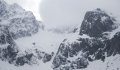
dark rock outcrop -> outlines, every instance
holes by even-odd
[[[23,9],[18,5],[17,4],[9,5],[3,0],[0,0],[0,59],[3,61],[7,61],[11,64],[13,64],[17,66],[22,66],[26,64],[36,64],[37,62],[37,60],[42,60],[44,63],[50,61],[52,57],[52,54],[49,54],[42,51],[38,50],[37,51],[33,49],[30,52],[26,51],[22,51],[22,50],[18,48],[22,46],[17,46],[17,45],[14,40],[15,39],[17,39],[23,37],[30,36],[38,32],[39,28],[43,29],[45,27],[38,21],[37,21],[32,12],[28,11],[26,11]],[[40,55],[39,52],[42,52]],[[27,48],[26,50],[28,50]],[[36,53],[33,53],[34,52]]]
[[[9,32],[8,27],[4,26],[0,26],[0,59],[8,61],[9,63],[13,62],[16,58],[17,54],[18,54],[19,50],[17,46],[12,38],[12,37]]]
[[[41,22],[37,21],[35,17],[32,12],[28,11],[25,11],[23,8],[16,4],[8,5],[4,0],[0,0],[0,25],[4,25],[8,26],[9,30],[9,31],[14,39],[16,39],[27,36],[30,36],[38,32],[39,28],[42,29],[43,29],[43,24]]]
[[[120,31],[117,32],[111,39],[107,38],[104,38],[105,36],[104,32],[111,32],[117,28],[118,27],[114,27],[115,23],[114,24],[115,19],[114,19],[107,14],[103,11],[99,9],[92,11],[87,12],[81,26],[80,31],[80,38],[77,38],[75,41],[71,42],[73,43],[69,42],[69,39],[65,39],[60,45],[57,53],[53,61],[53,69],[56,70],[71,70],[85,68],[90,64],[88,63],[96,60],[100,60],[104,62],[106,57],[108,57],[112,55],[120,54],[120,37]],[[82,38],[83,34],[88,36],[90,37],[83,37]]]
[[[50,61],[52,59],[53,53],[49,54],[44,52],[37,49],[35,51],[36,55],[37,53],[37,57],[40,61],[41,60],[45,63]]]
[[[88,11],[85,15],[84,19],[81,25],[80,31],[80,35],[86,34],[90,36],[91,37],[102,37],[102,33],[108,31],[110,31],[114,29],[113,27],[114,21],[114,19],[108,15],[108,14],[103,11],[99,9],[98,9],[94,11]]]

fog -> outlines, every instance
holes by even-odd
[[[93,10],[97,8],[100,8],[107,11],[107,12],[114,13],[112,14],[118,17],[120,17],[120,0],[4,0],[6,1],[10,4],[15,3],[17,3],[25,9],[33,12],[36,18],[41,21],[47,26],[52,27],[57,27],[57,28],[62,26],[66,27],[67,26],[72,26],[76,24],[80,24],[82,21],[86,12],[86,11]]]
[[[67,26],[73,25],[76,24],[80,24],[83,19],[84,16],[86,11],[93,10],[97,8],[100,8],[109,12],[113,13],[115,15],[120,16],[120,0],[42,0],[41,4],[40,5],[40,13],[44,23],[47,25],[50,25],[54,27]]]

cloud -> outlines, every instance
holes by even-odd
[[[40,13],[44,23],[46,23],[46,25],[49,25],[57,27],[62,26],[67,26],[76,24],[80,24],[83,19],[85,12],[89,10],[93,10],[97,8],[100,8],[108,11],[114,14],[115,15],[119,15],[120,17],[120,8],[119,10],[120,6],[120,1],[118,0],[42,0],[40,7]]]
[[[65,26],[63,27],[68,26],[69,26],[77,24],[80,24],[82,21],[84,17],[85,12],[89,10],[93,10],[97,8],[100,8],[108,11],[119,17],[120,17],[120,0],[4,0],[11,4],[13,3],[17,3],[23,7],[25,9],[29,11],[32,11],[38,20],[42,20],[45,24],[50,26],[51,28],[51,26],[56,27]]]

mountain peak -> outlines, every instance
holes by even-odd
[[[86,70],[89,65],[89,63],[97,60],[101,60],[101,61],[105,62],[106,58],[111,57],[113,55],[115,55],[120,54],[120,48],[119,50],[120,43],[119,45],[120,39],[120,30],[116,30],[118,31],[117,33],[115,32],[114,36],[110,39],[104,38],[104,32],[113,31],[118,28],[114,28],[113,25],[115,24],[114,21],[111,16],[110,16],[106,13],[100,9],[98,7],[98,9],[91,11],[86,12],[86,13],[81,26],[80,31],[79,37],[75,37],[71,39],[69,38],[64,40],[60,45],[57,53],[53,61],[54,70],[58,69],[65,70],[84,69]]]
[[[113,18],[111,17],[106,13],[100,9],[98,7],[98,9],[91,11],[86,12],[84,19],[81,25],[80,31],[80,35],[85,34],[89,35],[91,37],[101,37],[101,35],[103,32],[110,31],[115,28],[113,28],[114,22],[115,21],[111,19]]]
[[[13,38],[16,39],[20,37],[28,36],[32,36],[30,35],[37,33],[39,28],[39,24],[41,24],[39,21],[38,22],[32,12],[28,11],[27,11],[21,7],[17,4],[15,3],[11,5],[7,4],[4,0],[0,0],[0,25],[3,25],[8,26],[10,32]]]

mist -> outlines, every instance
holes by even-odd
[[[54,28],[52,27],[59,28],[63,27],[65,28],[73,26],[75,26],[81,23],[83,19],[86,12],[87,11],[93,10],[97,8],[100,8],[110,13],[111,13],[117,17],[120,17],[120,0],[4,0],[8,3],[11,4],[16,3],[23,7],[24,9],[28,11],[32,11],[36,18],[38,20],[42,21],[46,26],[47,27]]]
[[[120,10],[119,8],[120,6],[120,0],[42,0],[40,6],[40,14],[43,21],[46,25],[58,28],[64,26],[64,27],[67,26],[72,26],[76,24],[80,24],[82,21],[86,12],[86,11],[93,10],[97,8],[100,8],[108,12],[113,13],[113,15],[120,16],[120,12],[119,14]]]

